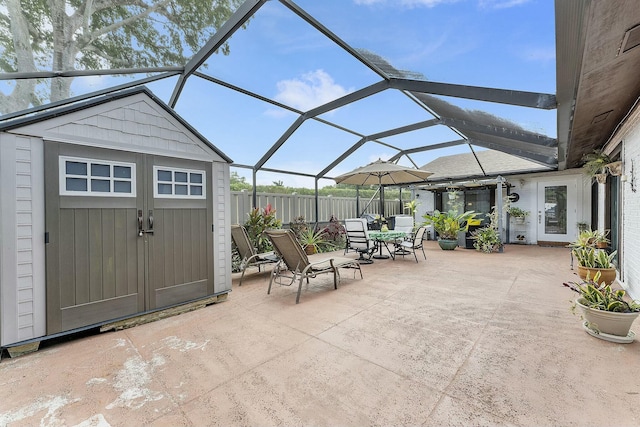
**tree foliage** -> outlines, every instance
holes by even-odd
[[[285,186],[281,180],[279,181],[274,181],[272,185],[257,185],[257,193],[289,194],[296,193],[300,195],[315,195],[315,189],[299,187],[293,187]],[[346,197],[355,197],[357,192],[355,185],[342,184],[338,184],[334,186],[327,186],[319,189],[317,193],[321,196]],[[231,191],[253,191],[253,187],[246,179],[246,177],[239,175],[237,171],[232,171],[230,177],[230,187]],[[361,198],[369,198],[373,197],[377,190],[377,186],[368,186],[360,189],[359,193]],[[400,195],[398,190],[389,188],[385,190],[385,199],[398,199]],[[403,199],[409,198],[409,191],[403,191]]]
[[[6,8],[0,8],[0,72],[68,71],[82,69],[108,69],[167,66],[181,66],[211,38],[244,0],[6,0]],[[0,113],[15,111],[43,103],[48,99],[54,101],[70,97],[71,77],[42,81],[27,79],[15,80],[9,94],[0,92]],[[226,55],[229,51],[229,45],[224,45],[220,50]]]

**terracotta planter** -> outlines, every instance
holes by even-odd
[[[600,269],[602,268],[589,268],[578,265],[578,274],[581,279],[586,279],[588,273],[590,278],[593,279],[599,270],[601,274],[599,281],[599,283],[605,282],[608,286],[612,284],[616,277],[616,269],[614,268]]]
[[[439,239],[438,242],[439,246],[444,250],[453,250],[457,247],[458,241],[456,240]]]
[[[307,245],[309,246],[305,246],[305,251],[307,255],[312,255],[316,253],[315,247],[311,245]]]
[[[594,336],[601,334],[611,335],[619,337],[626,337],[630,335],[630,329],[634,321],[640,314],[640,312],[625,313],[611,312],[590,308],[582,304],[583,299],[579,298],[576,302],[577,306],[581,309],[586,323],[585,327],[596,333]],[[604,335],[602,339],[608,339]]]

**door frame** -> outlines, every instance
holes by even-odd
[[[538,244],[563,245],[575,240],[577,231],[576,223],[577,225],[577,215],[579,199],[578,194],[578,181],[576,177],[567,177],[560,179],[552,179],[537,182],[536,197],[536,213],[534,221],[536,221],[536,233]],[[566,234],[549,234],[545,233],[545,188],[552,186],[567,186],[567,199]]]

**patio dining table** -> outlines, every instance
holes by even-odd
[[[393,253],[389,250],[388,243],[393,241],[400,240],[406,237],[407,233],[403,231],[396,231],[392,230],[386,231],[379,231],[368,231],[368,234],[371,239],[376,241],[379,247],[379,254],[373,256],[373,258],[380,259],[388,259],[390,255],[386,255],[382,253],[382,245],[384,245],[392,258],[394,257]]]

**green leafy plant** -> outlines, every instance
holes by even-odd
[[[326,242],[324,236],[323,230],[316,231],[312,228],[307,228],[298,236],[298,240],[301,246],[306,249],[309,247],[312,247],[314,253],[318,253],[322,251],[322,247]]]
[[[271,244],[267,237],[264,235],[264,231],[268,229],[276,229],[281,228],[282,223],[276,216],[276,210],[272,208],[271,204],[267,204],[264,209],[256,208],[251,211],[248,215],[249,216],[248,221],[244,224],[252,244],[257,248],[258,253],[268,252],[272,249]]]
[[[525,218],[528,214],[529,216],[530,212],[518,207],[512,206],[511,206],[507,209],[507,213],[511,216],[515,218]]]
[[[625,297],[626,294],[624,290],[613,290],[610,285],[607,285],[603,282],[599,284],[600,272],[597,272],[593,279],[588,277],[580,283],[574,282],[563,283],[563,285],[578,293],[581,297],[579,301],[582,305],[595,309],[611,312],[629,313],[634,312],[640,312],[640,304],[635,301],[628,301]]]
[[[498,226],[497,213],[494,206],[489,216],[490,218],[490,223],[488,226],[472,231],[471,236],[474,240],[474,248],[479,251],[486,253],[491,253],[499,250],[503,246]]]
[[[593,230],[587,229],[581,231],[575,241],[569,244],[568,247],[575,248],[579,248],[596,247],[597,245],[602,243],[607,244],[610,242],[607,236],[609,235],[609,230],[601,231],[603,230]]]
[[[441,212],[436,210],[431,214],[428,213],[423,215],[424,225],[433,225],[440,238],[446,240],[456,240],[459,232],[468,230],[468,221],[478,215],[473,211],[468,211],[458,215],[456,211]]]
[[[606,166],[610,163],[612,163],[612,159],[606,154],[599,150],[594,151],[586,154],[582,157],[583,165],[584,170],[586,174],[592,177],[596,176],[598,174],[603,174],[607,172]]]
[[[410,216],[414,216],[416,211],[419,204],[419,203],[416,199],[404,203],[404,209],[409,212]]]
[[[579,247],[572,250],[574,256],[581,267],[592,268],[615,268],[615,264],[613,262],[618,251],[614,251],[610,254],[603,250],[597,249],[593,247]]]

